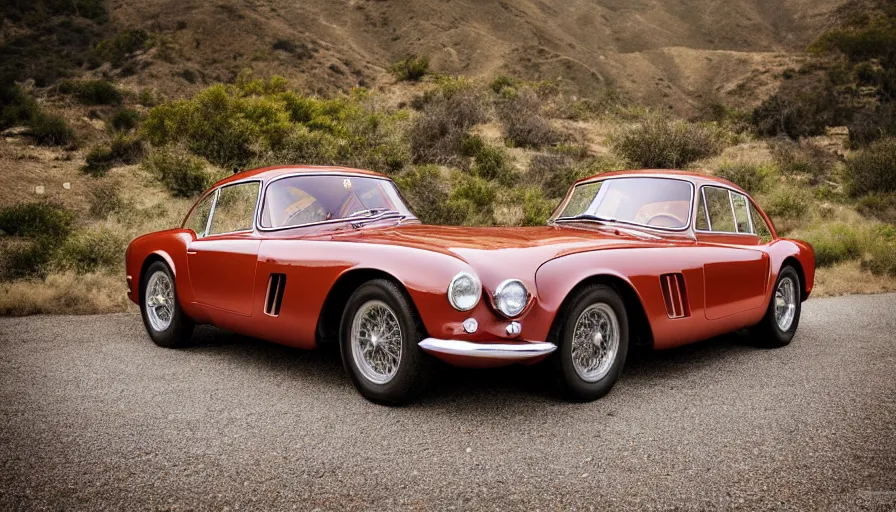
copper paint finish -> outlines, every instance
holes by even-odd
[[[693,228],[674,232],[641,227],[638,231],[600,227],[588,222],[563,222],[540,227],[460,227],[424,225],[415,220],[400,222],[392,218],[355,226],[348,222],[266,232],[257,230],[197,238],[191,230],[181,228],[147,234],[132,241],[127,252],[127,275],[136,283],[153,258],[167,262],[174,274],[177,294],[185,313],[200,323],[210,323],[235,332],[301,348],[314,348],[318,340],[318,325],[327,296],[339,280],[361,270],[391,277],[407,290],[430,338],[487,344],[547,341],[564,300],[579,284],[592,279],[610,280],[618,287],[627,287],[640,302],[655,349],[669,348],[755,325],[763,316],[775,291],[773,286],[786,259],[796,263],[801,280],[800,300],[810,295],[814,280],[814,253],[809,243],[777,237],[773,224],[757,205],[757,209],[772,229],[772,240],[765,244],[756,235],[695,232]],[[496,311],[490,299],[499,284],[508,279],[520,279],[532,296],[526,309],[515,320],[521,323],[521,332],[513,337],[506,332],[509,320]],[[474,274],[482,281],[484,298],[470,311],[460,312],[450,306],[445,293],[453,277],[462,271]],[[337,168],[292,167],[263,169],[236,174],[215,186],[251,179],[267,182],[277,176],[305,172],[381,176],[371,172]],[[627,171],[600,175],[592,179],[633,175],[667,177],[691,182],[698,192],[704,183],[744,191],[723,180],[693,173],[662,171]],[[264,315],[267,288],[272,272],[287,275],[279,316]],[[518,361],[435,353],[437,357],[456,365],[493,366]],[[463,321],[473,317],[480,327],[472,335],[464,331]],[[140,302],[139,286],[131,286],[130,300]],[[663,276],[681,274],[668,282],[664,295]]]

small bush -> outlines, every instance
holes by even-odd
[[[82,167],[81,171],[94,176],[103,175],[116,164],[132,164],[137,162],[143,153],[143,143],[138,137],[118,133],[112,139],[109,146],[97,146],[91,149],[86,156],[86,164]]]
[[[432,165],[416,167],[408,170],[396,178],[396,183],[408,201],[412,210],[422,222],[429,224],[457,225],[463,224],[472,213],[472,208],[469,203],[449,200],[448,181],[443,178],[439,167]]]
[[[99,42],[94,49],[94,54],[99,60],[111,63],[116,66],[122,64],[128,55],[146,47],[150,46],[151,41],[148,33],[140,29],[130,29],[122,32],[111,38],[105,39]]]
[[[715,173],[716,176],[726,179],[739,186],[749,193],[754,194],[761,192],[765,189],[767,176],[772,172],[769,168],[759,165],[741,162],[726,162],[721,165]]]
[[[89,197],[89,212],[94,218],[105,219],[110,215],[117,212],[122,208],[124,204],[120,194],[120,184],[113,181],[108,181],[95,184],[90,188]]]
[[[862,266],[875,274],[882,275],[896,276],[896,228],[890,225],[884,225],[875,230],[869,239],[862,262]]]
[[[123,99],[123,95],[114,85],[107,81],[103,80],[66,80],[59,84],[58,89],[61,93],[71,95],[79,102],[86,105],[120,105]]]
[[[829,174],[835,163],[835,157],[820,147],[806,141],[795,142],[784,138],[778,138],[768,142],[768,148],[778,168],[785,174],[802,174],[809,175],[816,182]]]
[[[146,170],[156,175],[171,193],[178,197],[196,197],[206,190],[214,182],[214,178],[206,169],[206,161],[183,150],[172,148],[164,148],[152,151],[143,159],[143,165]]]
[[[514,91],[522,84],[518,79],[504,75],[498,75],[489,84],[490,89],[496,94],[502,94],[506,92],[505,90]]]
[[[58,256],[58,264],[63,268],[73,270],[79,273],[86,273],[102,269],[111,269],[123,267],[125,250],[128,240],[120,233],[104,228],[80,231],[70,236],[60,248]]]
[[[522,224],[526,226],[540,225],[544,225],[557,205],[555,201],[547,199],[542,191],[536,187],[527,187],[520,190],[515,195],[516,199],[522,206],[523,215]]]
[[[848,126],[850,148],[862,148],[881,138],[896,136],[896,101],[880,105],[873,109],[865,109],[856,113]]]
[[[883,221],[896,224],[896,193],[886,193],[873,192],[859,198],[856,204],[857,210],[864,215],[877,218]]]
[[[496,105],[497,113],[503,124],[504,133],[507,140],[516,146],[536,148],[555,143],[560,140],[560,134],[552,128],[549,120],[542,114],[543,100],[529,87],[523,87],[517,91],[503,96]]]
[[[487,144],[483,144],[475,149],[472,170],[475,175],[488,180],[497,180],[504,185],[512,185],[515,179],[515,175],[510,160],[510,156],[504,148]]]
[[[408,134],[413,160],[418,163],[435,163],[446,164],[455,162],[463,152],[463,142],[470,128],[477,124],[487,120],[486,98],[479,87],[465,79],[454,79],[441,82],[439,88],[426,99],[422,107],[423,112],[411,126]]]
[[[429,73],[429,59],[423,55],[423,57],[410,55],[405,58],[396,62],[390,66],[390,71],[398,81],[418,81],[424,76]]]
[[[793,187],[779,186],[768,195],[764,204],[766,213],[773,218],[796,219],[802,219],[809,211],[809,197],[807,192]]]
[[[758,134],[764,136],[772,136],[785,135],[791,138],[820,135],[824,134],[826,126],[835,126],[844,120],[845,114],[841,108],[832,83],[823,81],[807,82],[794,80],[786,82],[777,93],[766,99],[752,112],[751,121]]]
[[[74,137],[74,132],[63,117],[58,115],[42,112],[31,120],[28,126],[28,134],[35,138],[38,145],[65,145],[73,141]]]
[[[140,119],[140,114],[134,110],[126,108],[118,108],[113,114],[109,120],[109,124],[114,130],[121,131],[130,131],[136,127]]]
[[[718,128],[711,125],[690,123],[658,115],[651,115],[638,125],[621,130],[612,136],[611,143],[614,151],[625,158],[645,168],[681,168],[694,161],[719,154],[725,146],[725,138]]]
[[[34,98],[27,94],[18,86],[11,82],[4,84],[0,83],[0,131],[12,126],[21,125],[27,125],[36,117],[40,114],[40,107]]]
[[[846,168],[852,180],[851,193],[856,196],[874,192],[896,192],[896,138],[888,138],[876,142],[870,145],[865,149],[858,152],[847,160]]]
[[[801,238],[811,243],[815,251],[816,261],[817,266],[822,267],[830,266],[844,261],[856,259],[862,255],[862,243],[860,235],[853,226],[845,224],[834,224],[820,227],[801,235]]]
[[[71,231],[74,219],[73,214],[62,207],[53,203],[41,202],[34,202],[30,203],[23,203],[0,209],[0,230],[7,235],[35,239],[48,239],[54,241],[62,240],[68,236]]]
[[[7,239],[0,238],[0,281],[46,276],[55,248],[47,240]]]

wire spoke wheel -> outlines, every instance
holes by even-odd
[[[175,301],[174,286],[169,276],[166,272],[159,270],[152,274],[149,279],[145,288],[144,306],[148,320],[152,328],[156,331],[165,331],[171,324],[174,317],[175,309]]]
[[[573,367],[581,379],[587,382],[596,382],[606,376],[615,361],[619,345],[620,332],[618,319],[613,309],[607,303],[597,303],[589,306],[578,317],[573,332],[571,352]]]
[[[398,370],[402,354],[402,332],[396,313],[385,303],[378,300],[372,300],[363,304],[356,313],[352,323],[350,339],[352,355],[356,366],[367,380],[377,384],[385,384],[392,380]]]
[[[795,316],[797,301],[795,282],[789,277],[784,277],[778,284],[775,292],[774,307],[776,323],[781,331],[788,331],[792,324]]]

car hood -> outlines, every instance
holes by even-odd
[[[663,240],[643,239],[609,230],[596,230],[562,226],[518,227],[467,227],[409,224],[390,227],[371,227],[337,235],[332,239],[355,242],[396,245],[450,254],[468,263],[478,274],[484,284],[492,288],[505,279],[516,278],[534,284],[535,271],[545,262],[564,255],[587,251],[606,249],[619,249],[655,246]]]

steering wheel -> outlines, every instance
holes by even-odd
[[[660,225],[660,227],[676,227],[680,226],[684,224],[680,219],[673,215],[665,212],[661,212],[651,216],[651,217],[647,219],[646,224],[651,226],[655,219],[661,218],[665,218],[673,221],[675,224],[668,226],[664,226]]]

